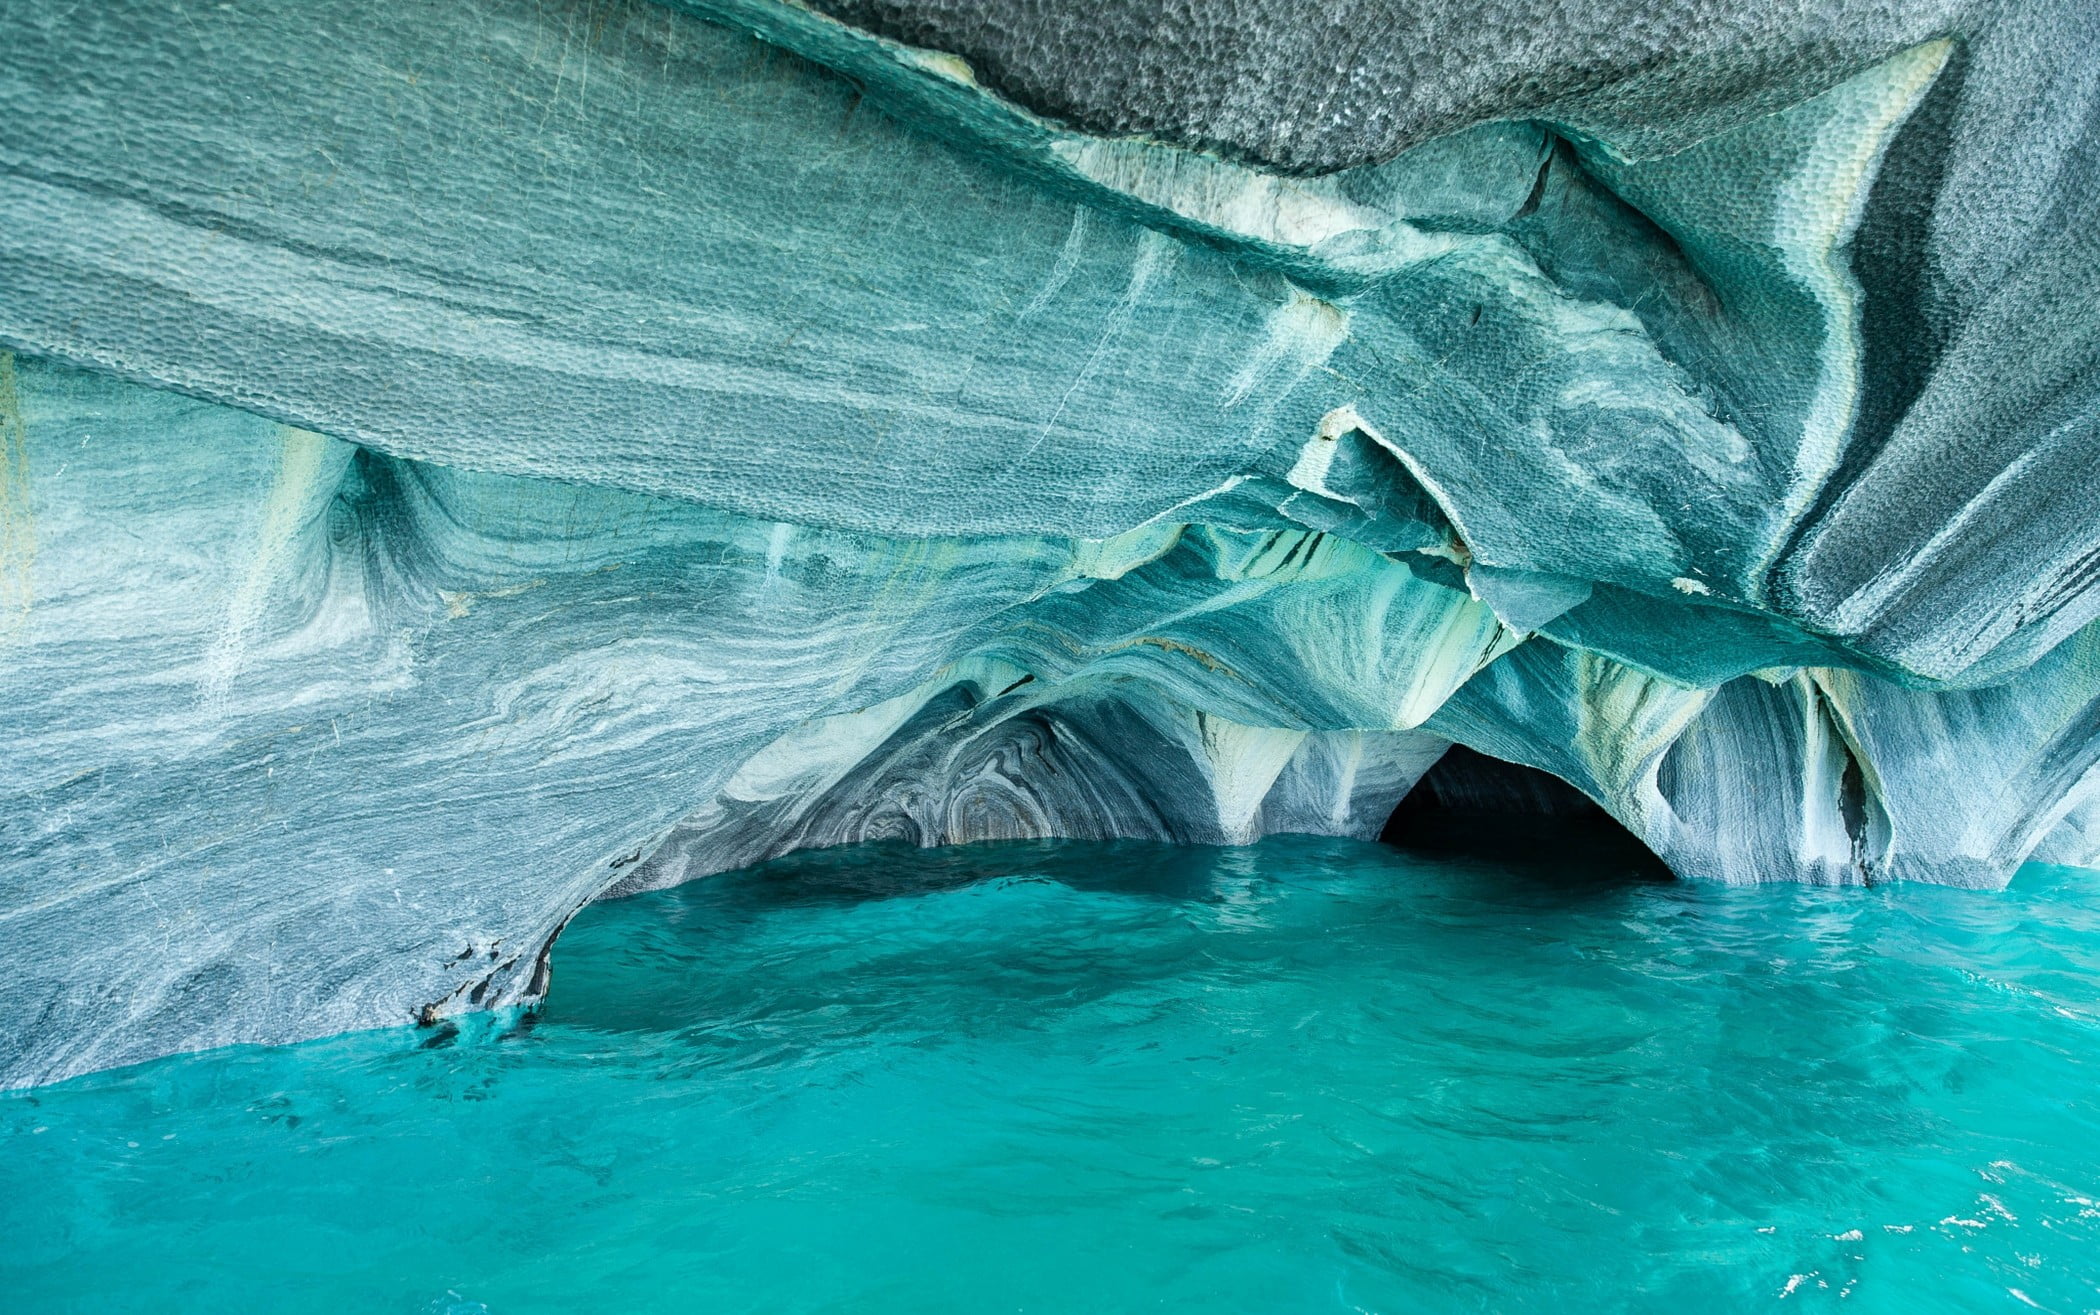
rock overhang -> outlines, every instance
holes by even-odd
[[[2013,37],[2079,19],[2040,4],[1861,28],[1819,60],[1712,62],[1670,101],[1625,91],[1615,121],[1506,102],[1385,158],[1344,134],[1289,145],[1098,135],[988,92],[973,61],[758,0],[571,13],[490,1],[441,13],[245,4],[175,27],[143,3],[72,25],[31,19],[0,98],[17,125],[0,162],[0,339],[13,345],[6,531],[19,822],[6,859],[25,879],[0,925],[41,972],[14,984],[6,1072],[25,1081],[216,1040],[272,1039],[530,997],[548,940],[578,902],[825,842],[1072,834],[1232,842],[1283,829],[1369,835],[1447,742],[1548,770],[1590,795],[1687,876],[1999,884],[2029,852],[2078,859],[2096,759],[2092,493],[2061,478],[2090,450],[2092,311],[1977,241],[1980,161],[2010,148],[2001,226],[2056,281],[2080,269],[2087,138],[2020,123],[2018,76],[2074,77]]]

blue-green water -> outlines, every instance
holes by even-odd
[[[1739,889],[1647,882],[1592,862],[1434,859],[1346,841],[1277,840],[1238,852],[1079,844],[836,851],[585,911],[560,943],[553,995],[541,1017],[185,1057],[0,1098],[0,1311],[1042,1311],[1354,1312],[1825,1309],[1897,1312],[2100,1309],[2100,878],[2030,867],[2011,891]]]

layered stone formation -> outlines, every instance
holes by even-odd
[[[1371,836],[1450,743],[1552,773],[1605,808],[1682,876],[1729,880],[2004,882],[2025,858],[2100,862],[2100,489],[2095,489],[2100,17],[2071,3],[1762,9],[1752,22],[1694,3],[1637,24],[1608,3],[1550,22],[1455,5],[1318,11],[926,2],[395,5],[247,0],[207,11],[136,0],[67,14],[16,6],[0,100],[0,791],[0,1083],[18,1085],[205,1044],[289,1039],[533,999],[557,930],[580,904],[816,845],[1068,835],[1233,843],[1284,830]]]

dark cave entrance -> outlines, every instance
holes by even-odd
[[[1382,842],[1435,857],[1472,857],[1523,867],[1545,864],[1562,871],[1574,866],[1589,875],[1650,880],[1670,880],[1672,873],[1641,840],[1582,792],[1548,772],[1490,757],[1460,745],[1453,745],[1400,802],[1379,834]]]

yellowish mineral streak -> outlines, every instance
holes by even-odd
[[[35,528],[31,502],[26,430],[16,383],[13,353],[0,351],[0,644],[15,638],[25,632],[32,601],[32,570],[36,551]]]
[[[273,592],[294,570],[293,551],[298,535],[312,513],[334,440],[303,429],[280,427],[282,442],[276,474],[259,524],[255,549],[230,599],[225,617],[205,664],[204,704],[213,715],[223,713],[232,682],[243,668]]]
[[[1597,800],[1653,847],[1658,826],[1667,826],[1673,815],[1656,782],[1663,755],[1705,707],[1713,691],[1681,686],[1625,667],[1601,655],[1584,652],[1575,655],[1577,698],[1576,750],[1603,796]]]

